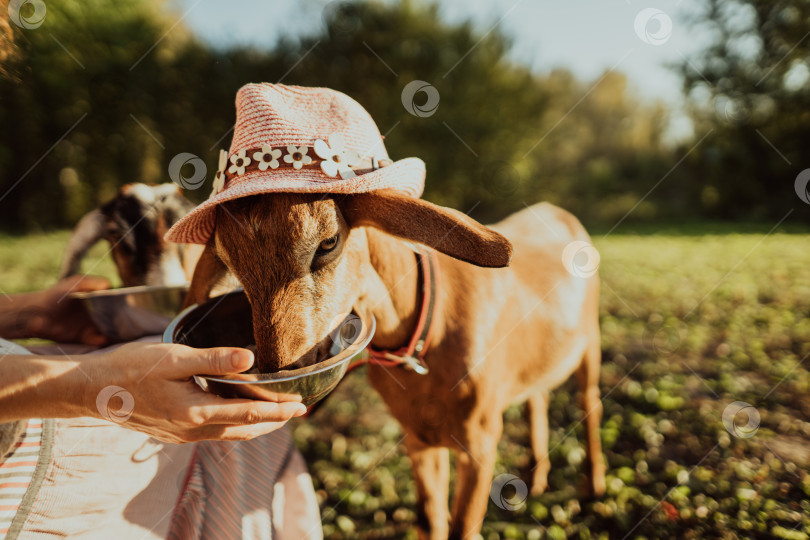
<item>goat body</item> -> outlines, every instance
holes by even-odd
[[[596,272],[581,276],[563,264],[566,246],[590,240],[581,224],[568,213],[545,202],[523,210],[489,229],[457,212],[388,191],[332,199],[311,195],[273,194],[232,201],[227,215],[218,214],[216,230],[195,272],[187,304],[204,300],[228,270],[241,281],[252,306],[259,367],[263,372],[322,360],[323,343],[337,314],[351,310],[376,316],[378,330],[372,342],[376,348],[397,348],[405,344],[416,326],[420,300],[413,251],[396,236],[438,249],[442,286],[438,293],[431,346],[425,358],[430,373],[423,376],[407,370],[369,366],[370,379],[405,432],[404,444],[412,461],[418,494],[418,527],[421,538],[467,538],[480,530],[489,498],[497,447],[502,431],[502,411],[514,402],[529,401],[534,459],[533,493],[544,491],[550,465],[548,457],[548,393],[574,373],[582,391],[592,492],[604,492],[604,465],[598,433],[602,410],[598,385],[601,354],[598,317],[599,282]],[[457,452],[456,485],[452,514],[448,513],[449,449]],[[330,247],[337,235],[336,249],[325,252],[319,247],[328,238]]]
[[[532,493],[545,491],[550,464],[548,456],[548,394],[575,372],[582,392],[581,403],[585,411],[592,493],[604,492],[604,469],[599,432],[602,409],[598,385],[601,356],[598,319],[598,277],[584,278],[569,274],[562,264],[562,251],[571,241],[589,239],[574,216],[545,203],[527,209],[492,227],[511,240],[515,252],[509,268],[489,269],[475,267],[440,254],[443,287],[438,300],[433,340],[425,360],[431,371],[428,376],[371,365],[369,369],[371,381],[403,428],[418,488],[421,536],[429,538],[464,538],[479,530],[487,507],[504,410],[512,404],[528,400],[534,461]],[[395,239],[376,232],[369,234],[371,250],[395,261],[392,251],[404,251]],[[449,468],[447,448],[457,452],[456,490],[451,522],[447,513]],[[391,284],[401,277],[395,269],[387,269],[382,280]]]

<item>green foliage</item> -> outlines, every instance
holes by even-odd
[[[641,104],[620,72],[608,72],[593,81],[580,81],[562,68],[540,76],[508,60],[510,40],[497,29],[485,35],[469,23],[452,25],[440,21],[434,4],[419,2],[381,3],[372,0],[329,4],[324,13],[325,30],[300,40],[284,39],[271,50],[214,50],[195,39],[162,0],[72,0],[49,5],[46,23],[40,29],[15,32],[20,49],[16,63],[5,66],[11,75],[0,79],[0,125],[13,127],[0,132],[0,227],[11,231],[71,225],[88,210],[111,197],[118,186],[131,181],[166,182],[168,162],[180,151],[202,156],[213,173],[219,147],[229,146],[235,91],[246,82],[267,81],[332,87],[347,92],[373,113],[392,157],[420,156],[428,165],[426,197],[488,222],[542,198],[563,205],[589,224],[699,218],[775,220],[794,207],[790,220],[806,219],[810,212],[793,194],[793,180],[804,167],[802,150],[810,143],[810,85],[806,82],[810,42],[803,39],[810,6],[807,1],[706,0],[707,11],[692,22],[709,26],[718,38],[704,53],[681,67],[699,137],[674,150],[661,143],[669,115],[662,103]],[[422,118],[408,113],[401,103],[402,89],[412,80],[423,80],[437,88],[441,100],[434,114]],[[207,187],[187,194],[195,202],[207,195]]]
[[[602,294],[601,317],[604,357],[601,384],[604,409],[602,436],[608,467],[608,495],[589,501],[582,490],[585,469],[583,415],[576,405],[576,386],[572,380],[553,393],[550,406],[551,490],[512,513],[489,503],[483,538],[625,538],[667,538],[804,537],[810,530],[810,432],[805,421],[810,415],[810,366],[799,361],[810,353],[810,325],[805,315],[810,309],[810,255],[805,248],[809,235],[711,234],[612,236],[594,240],[602,255]],[[322,510],[325,538],[404,538],[414,522],[415,487],[410,477],[410,466],[400,442],[403,434],[361,372],[351,374],[312,418],[296,422],[295,437],[310,466]],[[529,425],[523,406],[507,409],[496,474],[515,474],[529,483],[531,462]],[[750,440],[729,435],[721,420],[726,405],[738,400],[753,404],[761,415],[760,429]]]
[[[0,133],[0,191],[8,193],[1,202],[0,226],[9,231],[72,225],[82,214],[112,196],[118,186],[131,181],[166,182],[168,162],[181,151],[202,156],[213,174],[218,148],[229,146],[235,91],[245,82],[268,81],[333,87],[346,92],[367,107],[387,137],[386,144],[392,157],[419,156],[427,162],[427,199],[468,211],[481,220],[493,220],[543,198],[561,203],[591,223],[611,223],[628,213],[669,167],[673,157],[660,143],[667,116],[661,105],[640,105],[621,74],[609,72],[595,81],[580,81],[562,69],[541,77],[508,60],[509,39],[496,30],[484,35],[470,24],[449,25],[438,18],[436,5],[419,2],[387,3],[383,2],[331,3],[325,14],[326,30],[298,41],[284,39],[272,50],[214,50],[194,39],[161,0],[72,0],[49,5],[46,22],[40,29],[17,32],[20,49],[17,63],[8,67],[13,76],[0,80],[0,123],[11,128]],[[424,80],[437,88],[441,99],[435,114],[423,118],[407,113],[400,100],[404,86],[414,80]],[[630,215],[631,220],[680,215],[691,207],[662,187]],[[204,188],[187,194],[197,202],[209,192]],[[426,96],[416,94],[417,105]]]
[[[678,195],[680,179],[673,179],[657,188],[646,200],[641,200],[659,180],[665,177],[675,157],[671,151],[664,148],[662,140],[668,117],[667,111],[662,104],[643,105],[628,87],[626,76],[609,71],[593,82],[579,82],[564,70],[557,70],[537,82],[539,86],[548,90],[550,104],[531,143],[535,145],[530,155],[533,165],[534,190],[525,198],[529,201],[547,199],[572,211],[588,224],[613,224],[628,214],[631,220],[646,221],[676,216],[695,216],[688,202]]]
[[[12,236],[0,234],[0,295],[40,290],[48,287],[56,282],[62,255],[70,235],[70,231],[55,231],[55,232],[32,234],[24,236]],[[83,272],[108,278],[114,286],[120,286],[120,282],[106,242],[101,242],[89,250],[81,269]]]
[[[810,416],[810,368],[806,360],[810,343],[810,254],[805,248],[809,235],[777,233],[763,239],[768,229],[729,235],[726,225],[653,233],[641,226],[638,234],[594,238],[602,257],[601,325],[604,357],[601,382],[604,410],[602,438],[608,465],[608,496],[590,502],[577,487],[583,480],[584,435],[572,380],[553,393],[550,409],[552,471],[549,491],[515,512],[502,511],[490,504],[484,529],[485,538],[543,538],[539,531],[570,538],[623,537],[638,523],[631,538],[729,538],[737,536],[800,538],[810,530],[810,431],[805,420]],[[295,441],[307,459],[321,506],[326,538],[402,538],[415,522],[415,489],[401,442],[403,434],[361,372],[351,374],[313,417],[294,424]],[[68,231],[22,237],[0,236],[0,295],[38,289],[52,284]],[[507,409],[496,474],[513,473],[529,482],[531,462],[529,428],[524,410],[518,406]],[[730,436],[720,420],[725,406],[738,399],[753,404],[761,415],[761,427],[750,440]],[[116,275],[105,244],[92,249],[82,270],[111,277]]]
[[[706,11],[691,21],[712,33],[714,40],[702,55],[681,65],[685,89],[692,99],[694,116],[699,136],[711,132],[691,158],[689,166],[702,180],[702,185],[690,185],[690,196],[701,202],[704,214],[720,218],[763,219],[780,219],[793,206],[797,212],[791,218],[806,220],[810,215],[810,207],[801,203],[794,192],[794,181],[798,173],[810,165],[806,158],[810,137],[810,44],[807,38],[810,3],[806,0],[706,0]]]
[[[332,87],[350,94],[368,109],[386,135],[386,144],[393,157],[420,156],[428,165],[426,197],[437,202],[465,210],[477,207],[477,216],[491,217],[503,212],[505,205],[518,206],[531,188],[530,166],[521,159],[526,150],[525,141],[533,134],[548,101],[547,95],[527,69],[509,63],[504,57],[510,44],[496,31],[483,38],[468,25],[450,27],[436,19],[436,6],[420,7],[415,3],[405,2],[394,6],[378,3],[341,5],[330,14],[328,32],[296,44],[296,50],[313,50],[288,77],[291,82]],[[402,89],[412,80],[424,80],[439,91],[440,102],[435,114],[423,118],[407,113],[401,102]],[[493,184],[491,176],[500,174],[501,184]],[[426,97],[419,93],[415,99],[417,104]]]
[[[94,0],[49,3],[46,23],[37,30],[17,31],[20,49],[17,62],[8,69],[14,76],[0,80],[0,124],[6,127],[0,134],[0,191],[4,192],[0,225],[12,230],[71,225],[85,212],[112,197],[119,186],[133,181],[166,182],[168,161],[179,152],[191,152],[208,159],[211,168],[216,155],[208,148],[233,125],[233,93],[247,78],[238,66],[239,55],[225,63],[191,37],[181,24],[169,31],[172,21],[162,1],[123,0]],[[191,193],[191,198],[205,196],[201,193]]]
[[[810,353],[810,325],[803,315],[810,311],[810,258],[807,234],[774,234],[763,239],[766,230],[744,234],[716,233],[725,227],[712,226],[662,234],[624,235],[594,239],[602,255],[603,404],[602,438],[608,463],[608,495],[599,501],[587,501],[575,487],[582,481],[584,438],[572,380],[552,394],[550,410],[552,467],[549,493],[528,500],[525,508],[512,514],[490,505],[484,538],[542,538],[531,531],[541,526],[574,537],[606,531],[620,539],[638,522],[632,537],[714,538],[810,531],[810,453],[810,432],[804,419],[810,417],[810,367],[800,361]],[[362,370],[349,376],[314,417],[295,424],[295,440],[307,459],[321,505],[326,538],[351,538],[358,534],[379,538],[401,538],[413,525],[415,492],[399,426],[388,414],[380,398],[370,388]],[[44,288],[53,282],[68,231],[22,237],[0,237],[0,294]],[[523,408],[513,406],[507,412],[497,471],[530,479],[530,438]],[[720,419],[725,406],[738,399],[753,404],[761,414],[761,427],[752,439],[730,437]],[[83,270],[109,277],[116,275],[105,245],[99,245],[87,257]]]

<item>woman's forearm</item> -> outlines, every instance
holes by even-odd
[[[44,313],[42,297],[43,292],[34,292],[12,295],[0,295],[0,337],[8,339],[18,339],[32,337],[32,324],[36,317],[43,317]]]
[[[25,355],[8,355],[0,359],[0,423],[38,417],[61,418],[87,416],[89,412],[84,394],[87,387],[87,380],[83,374],[80,362],[64,357]]]
[[[65,418],[85,416],[105,419],[119,423],[124,427],[146,433],[162,441],[180,443],[207,439],[224,440],[247,440],[280,428],[290,418],[304,414],[306,410],[299,396],[284,396],[285,401],[273,402],[235,398],[225,399],[203,391],[192,378],[200,373],[225,376],[244,372],[252,367],[255,358],[249,350],[234,348],[195,349],[181,345],[142,342],[129,344],[94,354],[67,356],[8,355],[0,358],[0,424],[30,418]],[[104,391],[115,390],[110,396]]]
[[[48,289],[29,293],[9,295],[0,295],[0,337],[7,339],[15,339],[37,337],[64,343],[81,343],[97,346],[106,345],[107,339],[98,331],[81,301],[70,297],[71,292],[92,291],[109,288],[109,281],[95,276],[73,276],[62,280]]]

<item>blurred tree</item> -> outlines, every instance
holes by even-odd
[[[555,70],[538,83],[549,92],[551,105],[542,120],[531,151],[535,165],[537,182],[536,193],[575,212],[584,222],[612,224],[627,215],[632,220],[667,217],[684,212],[684,205],[676,203],[664,186],[649,199],[636,206],[639,201],[666,172],[673,157],[662,141],[668,118],[667,111],[661,103],[643,105],[628,87],[627,78],[621,73],[606,72],[594,82],[582,83],[565,70]]]
[[[810,0],[706,0],[706,11],[695,18],[695,22],[706,25],[713,32],[714,40],[702,54],[681,66],[686,93],[691,97],[697,133],[703,134],[713,130],[690,159],[690,168],[700,181],[691,183],[693,200],[700,201],[703,214],[724,218],[745,219],[780,219],[791,208],[797,209],[792,218],[810,218],[810,207],[801,203],[794,193],[794,180],[800,171],[810,166],[806,151],[810,143]]]
[[[621,74],[608,73],[594,84],[583,84],[563,69],[541,78],[508,59],[510,40],[496,29],[481,36],[471,24],[449,25],[438,19],[436,4],[406,1],[397,4],[333,2],[325,12],[326,33],[295,43],[284,43],[288,60],[301,63],[287,78],[299,84],[332,86],[356,98],[370,111],[387,137],[386,145],[394,158],[416,155],[426,160],[428,173],[425,197],[469,212],[478,219],[493,220],[543,199],[560,203],[581,214],[586,222],[605,221],[622,217],[666,170],[671,156],[661,141],[668,117],[663,105],[642,106]],[[408,82],[423,81],[436,88],[441,99],[434,113],[424,117],[410,114],[399,100]],[[654,218],[658,205],[668,205],[666,195],[635,210],[633,218]],[[426,94],[417,94],[415,104],[426,105]]]
[[[228,148],[234,118],[233,97],[243,83],[261,81],[334,87],[347,93],[363,104],[377,121],[393,159],[417,155],[428,163],[427,199],[471,212],[477,219],[494,220],[535,201],[549,199],[571,208],[587,222],[617,220],[633,209],[631,220],[674,215],[690,207],[663,186],[641,205],[633,206],[668,169],[673,157],[660,141],[668,118],[661,104],[641,105],[621,74],[608,73],[593,83],[583,83],[562,69],[541,77],[508,59],[510,40],[497,30],[483,34],[471,24],[447,24],[439,19],[436,5],[422,2],[333,2],[324,9],[324,28],[314,36],[282,40],[271,51],[209,48],[193,37],[162,0],[67,0],[49,5],[43,26],[29,30],[14,29],[20,49],[16,63],[7,66],[12,76],[0,80],[0,168],[0,226],[11,231],[72,225],[83,213],[111,196],[119,185],[134,181],[167,181],[168,162],[181,151],[196,154],[206,161],[210,175],[204,188],[186,193],[197,202],[207,195],[219,148]],[[412,81],[424,81],[439,103],[431,104],[425,91],[402,95]]]
[[[529,176],[518,172],[522,167],[523,143],[535,130],[547,103],[547,94],[526,68],[511,63],[506,57],[510,43],[497,29],[483,37],[469,24],[449,26],[438,18],[436,5],[405,1],[399,4],[334,2],[325,11],[326,33],[285,46],[295,52],[288,56],[301,64],[288,77],[289,82],[332,87],[350,94],[368,109],[386,136],[386,145],[392,157],[420,156],[427,163],[426,197],[438,203],[453,206],[485,220],[504,214],[504,208],[517,206],[528,190]],[[409,112],[406,106],[429,107],[426,92],[403,96],[406,86],[413,81],[423,81],[436,89],[439,98],[438,107],[422,116]]]
[[[119,185],[132,181],[166,182],[168,161],[179,152],[192,152],[214,162],[216,153],[208,148],[231,126],[233,93],[240,82],[224,75],[218,64],[221,59],[198,42],[180,25],[167,33],[173,22],[162,1],[120,0],[83,0],[48,4],[46,20],[39,28],[27,30],[14,29],[20,49],[17,61],[7,67],[13,76],[0,79],[0,122],[5,128],[0,135],[0,223],[9,230],[71,225],[86,211],[112,196]]]

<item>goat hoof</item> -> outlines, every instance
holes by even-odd
[[[604,475],[593,479],[590,485],[591,495],[595,498],[601,497],[605,494],[606,488],[606,484],[605,480]]]
[[[579,487],[579,493],[583,494],[583,497],[588,500],[597,499],[603,496],[606,490],[606,485],[604,477],[596,478],[583,477]]]
[[[530,494],[533,496],[538,496],[542,494],[547,490],[548,486],[547,473],[535,473],[532,483]]]

